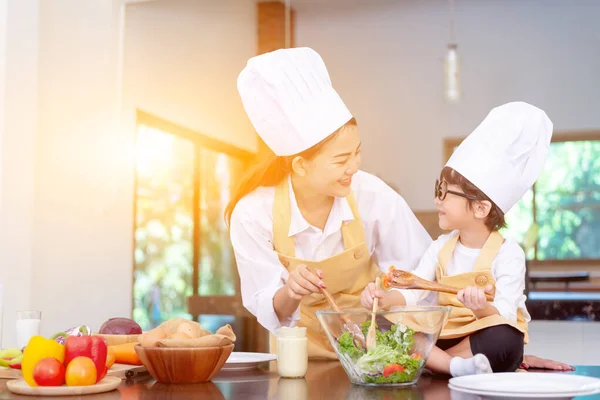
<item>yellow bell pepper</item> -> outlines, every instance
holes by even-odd
[[[53,339],[47,339],[42,336],[33,336],[28,343],[23,353],[22,368],[22,374],[24,379],[27,384],[33,387],[38,386],[33,377],[33,373],[35,366],[41,359],[50,357],[56,359],[63,364],[65,356],[65,346],[57,342]]]

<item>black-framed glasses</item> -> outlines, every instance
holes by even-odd
[[[449,191],[447,187],[448,185],[446,181],[442,181],[436,180],[435,187],[434,197],[442,201],[445,199],[448,193],[452,194],[471,200],[477,200],[477,197],[472,195],[467,194],[450,190]]]

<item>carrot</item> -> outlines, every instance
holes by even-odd
[[[137,342],[132,342],[121,344],[108,346],[108,353],[113,353],[116,364],[117,363],[135,365],[142,365],[142,364],[136,352],[135,351],[134,347],[140,343]]]
[[[115,362],[115,357],[114,353],[110,352],[108,352],[107,355],[107,359],[106,364],[108,370]]]

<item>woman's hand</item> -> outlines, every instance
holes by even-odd
[[[295,300],[301,300],[304,296],[316,293],[320,293],[320,288],[326,288],[325,284],[322,280],[324,276],[322,271],[317,269],[314,272],[309,269],[309,267],[303,264],[299,264],[289,275],[289,277],[286,283],[287,292],[289,297]]]

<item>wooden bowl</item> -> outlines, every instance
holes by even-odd
[[[162,383],[200,383],[210,381],[221,369],[227,360],[234,348],[234,344],[220,347],[176,348],[152,347],[143,347],[137,344],[134,348],[141,361],[153,378]]]
[[[127,335],[105,334],[93,333],[93,336],[98,336],[104,338],[109,346],[114,345],[118,345],[133,342],[139,342],[140,335],[138,334]]]

